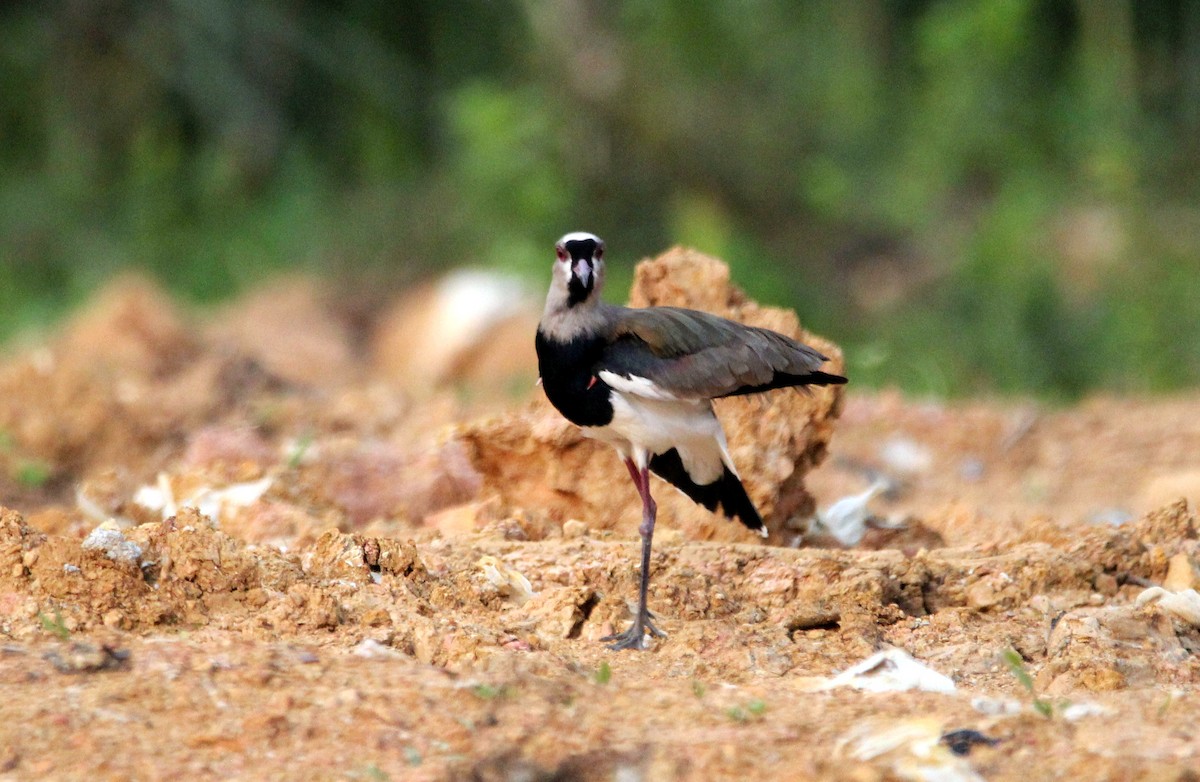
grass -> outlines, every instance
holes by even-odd
[[[472,686],[471,691],[474,695],[482,700],[493,700],[507,697],[511,695],[511,689],[506,685],[494,685],[486,683],[482,683]]]
[[[748,722],[752,719],[761,719],[767,709],[767,705],[765,701],[755,698],[743,705],[738,705],[730,707],[725,710],[725,715],[731,720],[735,722],[742,723]]]
[[[1023,657],[1014,649],[1010,647],[1002,651],[1001,656],[1003,661],[1023,688],[1028,692],[1031,698],[1033,708],[1044,717],[1049,718],[1053,716],[1054,706],[1051,702],[1042,698],[1037,695],[1033,679],[1025,667]]]
[[[54,635],[64,642],[70,638],[70,632],[65,624],[60,610],[56,608],[54,612],[54,617],[52,618],[41,612],[38,613],[38,617],[44,630]]]
[[[301,466],[307,453],[311,447],[314,441],[314,433],[310,430],[305,430],[296,440],[287,459],[287,470],[294,470]]]

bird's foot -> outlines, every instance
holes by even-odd
[[[666,634],[656,627],[650,617],[646,616],[635,620],[625,632],[602,637],[601,642],[615,642],[609,645],[610,650],[638,649],[645,650],[645,635],[648,631],[654,638],[665,638]]]

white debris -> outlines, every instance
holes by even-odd
[[[112,517],[93,500],[87,494],[81,485],[76,492],[76,505],[83,515],[99,523],[106,521]]]
[[[1135,514],[1126,509],[1113,507],[1101,509],[1090,513],[1086,519],[1087,523],[1099,526],[1119,526],[1128,522],[1136,518]]]
[[[1155,601],[1163,610],[1196,627],[1200,627],[1200,594],[1194,589],[1189,589],[1177,592],[1170,592],[1161,587],[1155,586],[1145,590],[1136,598],[1136,605],[1140,607]]]
[[[933,459],[930,450],[925,446],[910,438],[901,436],[893,436],[883,443],[879,450],[880,457],[891,471],[906,475],[913,475],[926,472],[931,468]]]
[[[894,648],[879,652],[824,682],[818,689],[826,690],[844,686],[870,692],[886,692],[916,690],[949,694],[956,691],[953,681],[948,677],[922,664],[900,649]]]
[[[424,377],[435,383],[449,379],[463,360],[471,355],[471,350],[485,340],[496,325],[530,307],[531,298],[525,283],[516,277],[483,269],[461,269],[447,275],[438,282],[432,294],[423,304],[425,311],[417,327],[427,335],[437,335],[437,339],[411,356],[411,368],[416,376]]]
[[[977,711],[987,716],[994,717],[1008,717],[1015,716],[1031,711],[1030,705],[1015,699],[980,696],[971,699],[971,705]],[[1098,704],[1086,702],[1067,704],[1060,709],[1055,705],[1055,712],[1069,722],[1093,716],[1107,716],[1113,713],[1109,708]]]
[[[971,699],[971,705],[976,711],[988,716],[1015,716],[1023,712],[1024,706],[1020,701],[1010,698],[999,698],[983,696],[978,696]]]
[[[856,726],[838,742],[837,751],[856,760],[869,761],[883,759],[890,762],[891,770],[898,778],[915,782],[982,782],[982,778],[975,772],[967,759],[956,755],[942,742],[943,725],[934,718],[923,717],[892,721],[867,721]]]
[[[825,531],[846,546],[853,546],[860,542],[866,531],[868,521],[872,516],[868,507],[870,500],[887,489],[888,485],[885,481],[877,481],[862,493],[841,498],[824,511],[819,511],[815,520],[814,531]]]
[[[169,482],[169,478],[165,473],[159,472],[157,477],[155,486],[141,486],[134,495],[133,502],[148,509],[161,512],[163,520],[177,514],[177,508],[175,503],[174,494]]]
[[[1068,721],[1073,722],[1086,717],[1099,716],[1109,716],[1114,713],[1112,709],[1095,703],[1084,702],[1068,704],[1062,709],[1060,713],[1063,718]]]
[[[370,638],[365,638],[350,651],[355,656],[370,659],[393,659],[400,658],[404,656],[401,652],[391,647]]]
[[[103,523],[91,531],[82,543],[82,548],[86,550],[102,550],[110,560],[122,563],[137,565],[140,561],[143,552],[140,546],[126,538],[115,522],[110,520]]]
[[[179,507],[195,507],[201,514],[219,522],[225,510],[246,507],[258,501],[274,484],[275,476],[268,476],[256,481],[233,484],[222,488],[202,487],[185,498],[176,498],[167,475],[160,472],[155,486],[143,486],[135,493],[133,501],[145,508],[159,513],[164,520],[177,514]]]
[[[478,560],[477,564],[480,568],[485,579],[496,588],[501,595],[512,600],[519,605],[535,595],[531,585],[527,578],[517,570],[493,556],[485,555]]]

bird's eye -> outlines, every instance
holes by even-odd
[[[604,247],[605,246],[601,245],[596,248],[594,255],[597,260],[602,259],[604,254]]]
[[[567,256],[567,253],[564,247],[560,246],[556,246],[556,253],[557,259],[561,261],[566,260]]]

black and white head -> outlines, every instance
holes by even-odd
[[[573,232],[565,235],[555,244],[556,258],[553,272],[552,293],[565,294],[566,307],[573,307],[596,298],[603,286],[604,270],[603,258],[605,245],[599,237],[587,232]]]

